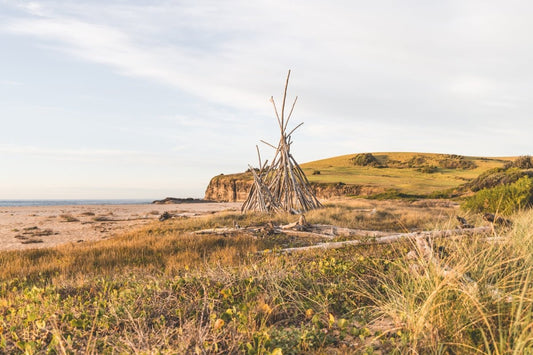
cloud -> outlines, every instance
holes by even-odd
[[[57,149],[27,145],[0,144],[0,154],[11,155],[19,155],[43,157],[47,158],[63,160],[90,160],[123,159],[132,159],[136,160],[143,157],[148,158],[153,158],[145,155],[147,153],[136,151],[101,149]]]
[[[224,54],[206,54],[187,46],[177,46],[165,44],[143,43],[126,32],[110,25],[87,22],[61,16],[11,20],[2,26],[3,30],[15,34],[30,36],[46,41],[48,47],[84,60],[109,66],[122,75],[143,78],[174,87],[182,91],[210,101],[228,106],[244,108],[257,108],[257,102],[262,102],[265,98],[259,98],[253,94],[235,85],[231,85],[216,73],[223,69]],[[218,65],[212,66],[218,60]]]
[[[212,127],[219,136],[231,134],[220,118],[231,115],[244,123],[237,128],[247,137],[255,127],[265,124],[248,121],[249,112],[258,117],[273,117],[268,97],[273,94],[279,103],[286,68],[294,69],[289,95],[300,95],[293,122],[307,121],[306,125],[342,127],[332,135],[325,129],[316,129],[311,136],[328,144],[351,140],[363,126],[374,132],[391,132],[399,126],[408,134],[420,131],[420,127],[441,136],[460,137],[463,131],[478,132],[481,125],[501,126],[501,122],[532,129],[529,117],[533,111],[528,105],[533,73],[530,63],[533,50],[527,45],[533,26],[527,15],[533,6],[525,1],[503,5],[496,1],[459,1],[390,3],[385,1],[362,2],[344,1],[214,1],[178,2],[170,1],[132,2],[97,1],[84,3],[56,1],[26,3],[25,13],[9,17],[0,28],[4,31],[34,39],[36,43],[87,62],[101,64],[124,76],[142,78],[178,89],[182,92],[199,98],[200,105],[213,107],[213,112],[168,114],[161,119],[173,119],[188,132]],[[415,134],[408,138],[391,134],[375,145],[400,150],[408,139],[417,139]],[[476,137],[482,149],[492,149],[492,138]],[[464,138],[450,138],[450,147],[461,145],[468,151]],[[512,142],[513,136],[502,136],[502,141]]]

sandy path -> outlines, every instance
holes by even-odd
[[[131,205],[87,205],[53,206],[11,207],[0,207],[0,250],[15,250],[48,247],[70,242],[81,242],[99,240],[111,237],[116,233],[137,227],[157,220],[163,212],[184,216],[194,216],[226,210],[239,210],[241,203],[186,203],[180,204],[157,205],[153,204]]]

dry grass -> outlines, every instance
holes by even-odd
[[[73,245],[41,250],[0,253],[0,353],[232,353],[265,354],[280,350],[284,353],[469,353],[520,354],[533,352],[533,274],[533,216],[531,212],[515,216],[514,228],[496,242],[477,236],[437,241],[435,247],[444,247],[446,252],[441,261],[450,269],[446,275],[420,255],[414,259],[405,256],[415,247],[408,242],[385,246],[369,246],[287,255],[257,255],[255,251],[279,246],[280,236],[197,236],[187,232],[197,229],[230,226],[236,221],[241,225],[294,221],[294,215],[268,216],[222,213],[203,218],[180,219],[158,223],[113,239],[85,245]],[[425,227],[427,217],[432,228],[453,224],[454,207],[408,203],[395,204],[381,201],[353,200],[308,214],[310,222],[337,223],[356,228],[381,225],[383,229],[400,230]],[[386,215],[376,216],[381,209]]]

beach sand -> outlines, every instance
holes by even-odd
[[[48,247],[71,242],[79,243],[110,238],[119,233],[156,221],[162,213],[167,212],[179,216],[197,216],[227,210],[240,210],[241,203],[184,203],[182,204],[167,204],[163,205],[151,204],[125,205],[87,205],[53,206],[11,207],[0,207],[0,250],[17,250]]]

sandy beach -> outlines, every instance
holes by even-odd
[[[110,238],[118,233],[144,225],[158,220],[161,214],[165,212],[178,216],[187,216],[192,217],[227,210],[239,210],[241,203],[184,203],[179,204],[95,205],[47,206],[17,207],[0,207],[0,250],[16,250],[48,247],[71,242],[80,243]]]

